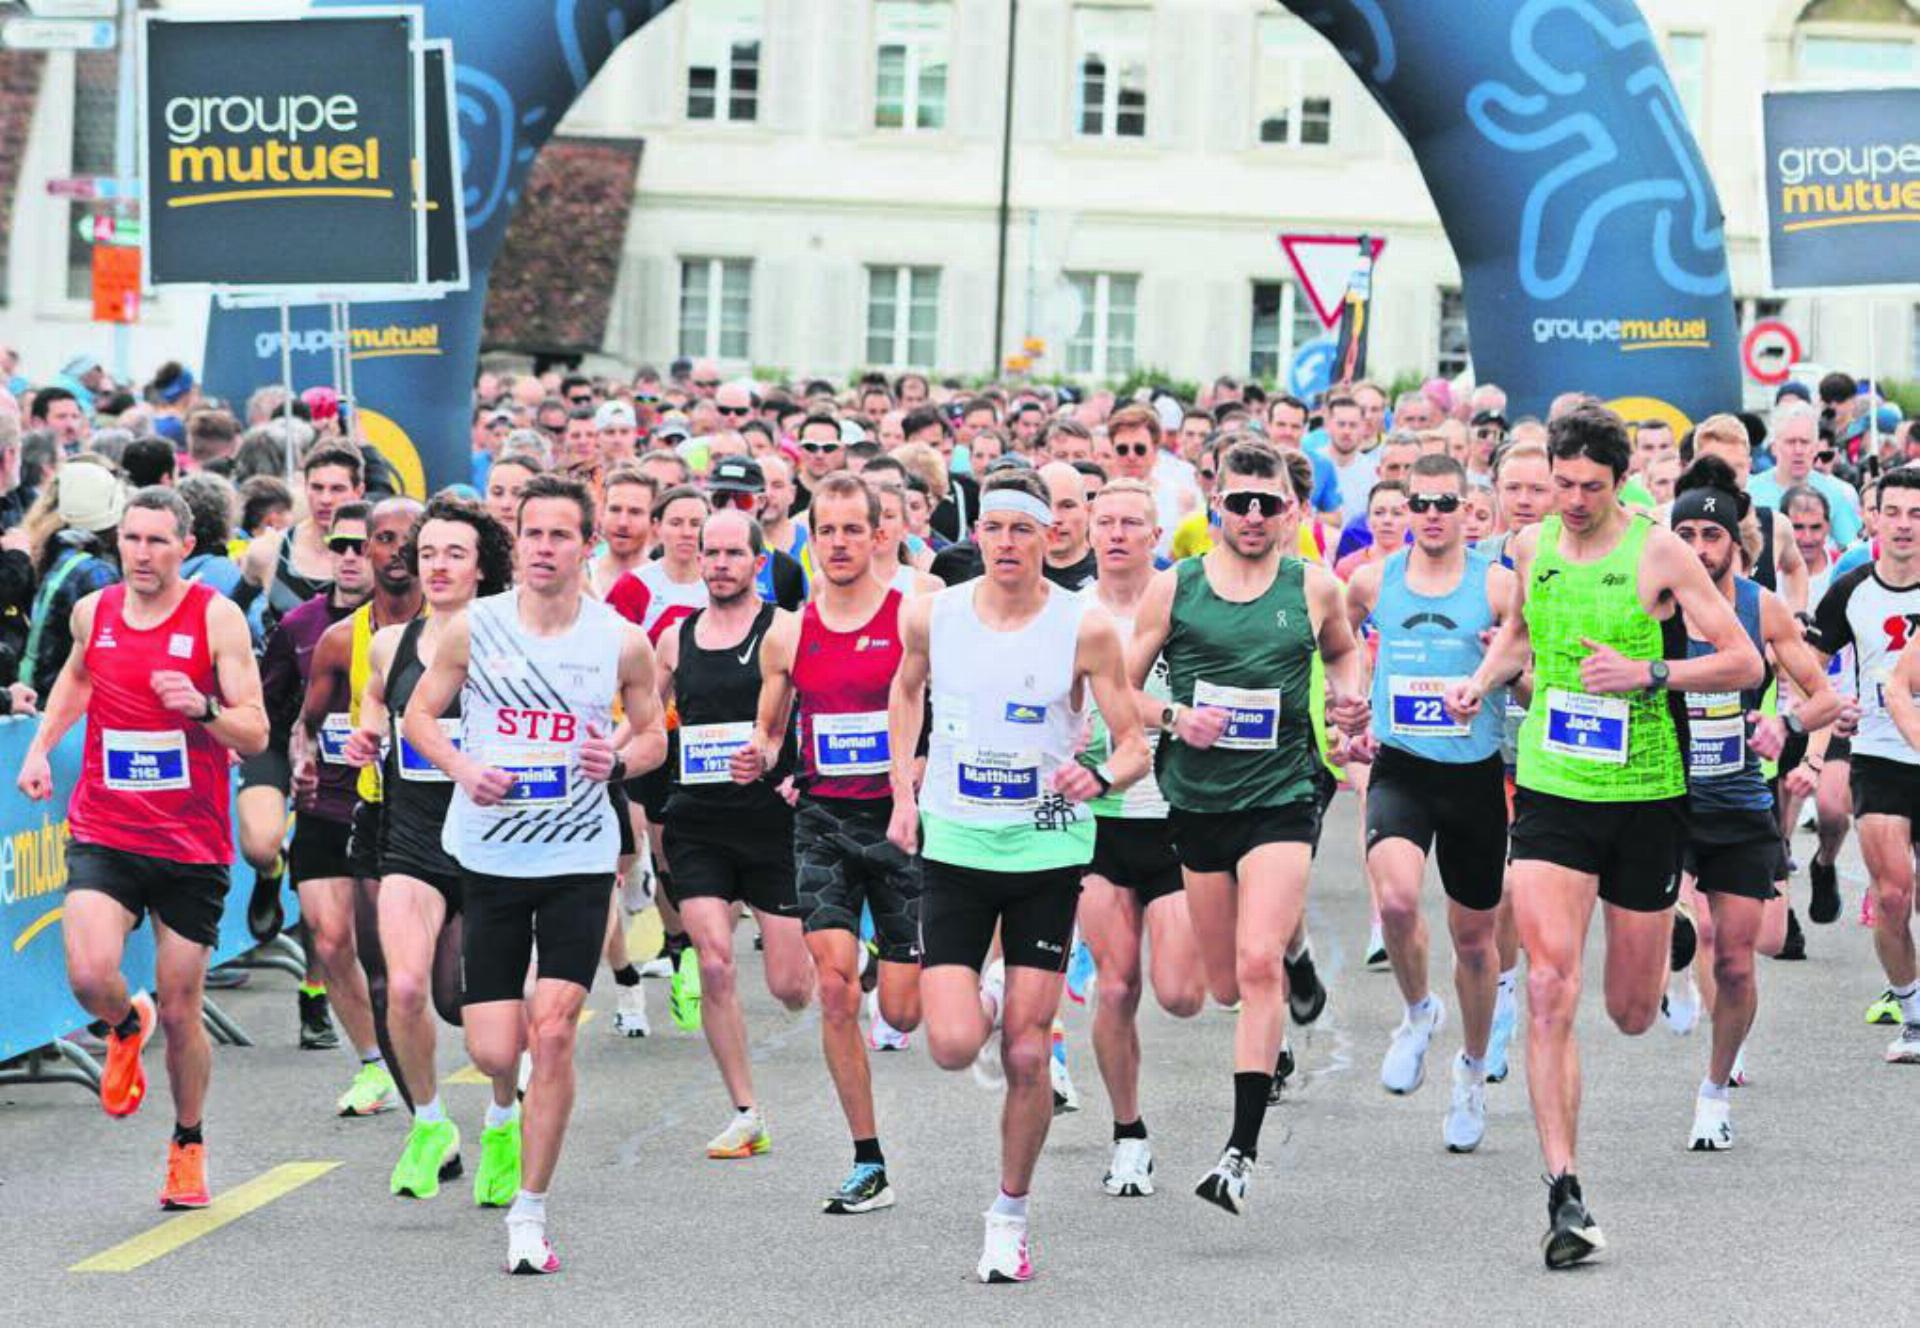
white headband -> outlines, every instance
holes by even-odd
[[[981,516],[997,511],[1027,516],[1035,520],[1043,527],[1050,527],[1053,523],[1053,515],[1049,506],[1030,494],[1016,489],[994,489],[982,495],[979,511]]]

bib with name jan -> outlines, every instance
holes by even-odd
[[[519,744],[502,744],[493,750],[491,764],[514,777],[514,783],[504,799],[505,803],[516,806],[556,805],[567,801],[570,795],[570,760],[567,748]]]
[[[398,769],[401,779],[410,782],[450,783],[450,777],[431,762],[403,737],[401,737],[398,758]],[[457,751],[461,745],[461,720],[456,717],[442,717],[437,721],[442,731],[452,742]]]
[[[324,763],[340,765],[346,764],[345,746],[354,729],[349,712],[331,712],[324,717],[318,736],[318,746],[321,759]]]
[[[684,785],[712,785],[731,783],[731,760],[734,753],[751,742],[754,726],[752,721],[683,725],[679,731],[679,782]]]
[[[1230,715],[1227,726],[1213,747],[1224,750],[1267,751],[1276,750],[1281,700],[1281,688],[1255,689],[1228,687],[1197,680],[1194,687],[1193,705],[1223,709]]]
[[[816,771],[820,777],[864,776],[888,773],[891,766],[887,711],[815,715],[812,720],[813,755]]]
[[[1413,737],[1468,736],[1471,731],[1470,726],[1455,720],[1445,707],[1443,697],[1449,687],[1466,679],[1459,677],[1438,677],[1394,676],[1389,678],[1390,731],[1394,736]]]
[[[972,748],[961,751],[956,760],[956,791],[959,802],[1001,808],[1030,808],[1038,805],[1041,797],[1039,753],[1030,751],[1014,752]]]
[[[1575,759],[1624,766],[1628,759],[1629,702],[1625,697],[1595,695],[1554,688],[1547,691],[1547,725],[1542,743],[1544,750]]]
[[[136,792],[183,791],[191,787],[185,731],[180,730],[140,731],[104,729],[101,735],[105,785],[109,790]]]
[[[1739,773],[1744,769],[1746,757],[1746,719],[1741,696],[1738,692],[1690,693],[1685,697],[1689,721],[1689,774],[1696,778],[1716,778]]]

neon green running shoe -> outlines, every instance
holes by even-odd
[[[476,1206],[498,1208],[510,1206],[520,1186],[521,1168],[521,1119],[517,1111],[512,1120],[502,1125],[485,1127],[482,1135],[480,1160],[474,1179],[473,1192]]]
[[[423,1121],[416,1118],[407,1139],[403,1152],[392,1173],[389,1189],[393,1195],[423,1199],[431,1198],[438,1193],[440,1182],[462,1175],[459,1130],[450,1120]]]
[[[1865,1022],[1870,1025],[1898,1025],[1904,1022],[1901,1007],[1892,990],[1886,990],[1867,1007],[1865,1013]]]
[[[368,1117],[391,1110],[396,1106],[398,1099],[395,1082],[384,1064],[371,1062],[362,1064],[350,1087],[337,1101],[338,1114],[343,1117]]]
[[[681,952],[677,969],[670,983],[670,1014],[677,1026],[688,1033],[701,1029],[701,986],[698,955],[691,945]]]

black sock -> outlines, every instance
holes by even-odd
[[[137,1009],[130,1006],[127,1016],[111,1029],[118,1037],[127,1038],[137,1036],[140,1030],[140,1021]]]
[[[1234,1075],[1235,1104],[1233,1126],[1227,1146],[1239,1150],[1249,1161],[1256,1157],[1259,1137],[1266,1113],[1273,1075],[1257,1071],[1236,1071]]]
[[[1123,1139],[1137,1139],[1144,1140],[1148,1138],[1148,1133],[1142,1118],[1136,1118],[1133,1122],[1124,1124],[1116,1120],[1113,1127],[1113,1138],[1116,1142]]]
[[[176,1123],[173,1132],[173,1142],[181,1146],[203,1145],[202,1125],[198,1124],[191,1126]]]
[[[690,942],[686,932],[666,932],[664,939],[664,953],[669,960],[677,965],[681,953],[689,947]]]
[[[884,1166],[884,1158],[877,1138],[854,1139],[854,1159],[856,1165],[868,1163]]]
[[[629,987],[638,985],[640,981],[640,975],[635,965],[630,962],[624,967],[614,970],[612,975],[617,985],[624,987]]]

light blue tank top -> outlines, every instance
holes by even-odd
[[[1685,694],[1688,729],[1688,787],[1691,809],[1700,812],[1773,809],[1773,798],[1759,758],[1747,741],[1746,713],[1759,709],[1769,681],[1764,676],[1760,687],[1737,692]],[[1761,586],[1736,575],[1734,605],[1739,623],[1764,659]],[[1688,658],[1712,653],[1712,646],[1688,637]]]
[[[1372,616],[1380,634],[1371,697],[1374,736],[1383,744],[1421,758],[1444,763],[1464,764],[1483,760],[1500,751],[1505,689],[1488,697],[1470,726],[1457,723],[1445,708],[1441,697],[1452,682],[1470,677],[1485,656],[1481,633],[1491,628],[1495,617],[1486,592],[1488,569],[1494,560],[1474,548],[1466,549],[1464,570],[1456,587],[1444,597],[1413,593],[1405,583],[1409,551],[1396,552],[1383,563],[1381,587]]]

